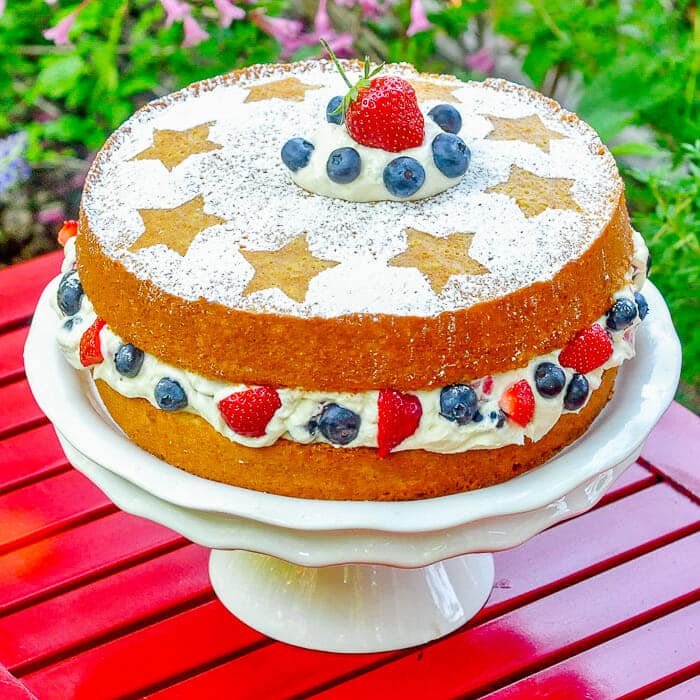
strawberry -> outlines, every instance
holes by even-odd
[[[415,395],[389,390],[380,390],[378,398],[378,450],[380,458],[387,457],[393,448],[410,436],[417,430],[422,414],[422,407],[419,399]]]
[[[490,374],[484,378],[482,385],[482,392],[484,396],[490,395],[493,387],[493,378]]]
[[[106,324],[105,320],[98,317],[88,329],[83,334],[80,339],[79,348],[80,361],[83,366],[87,367],[101,363],[104,359],[101,351],[100,338],[100,332]]]
[[[524,428],[530,422],[533,417],[535,409],[535,399],[531,388],[527,380],[523,379],[509,386],[502,395],[499,401],[499,407],[515,422]]]
[[[65,246],[65,245],[69,239],[77,235],[78,222],[74,220],[66,220],[59,231],[57,238],[58,242],[61,246]]]
[[[336,111],[344,116],[345,125],[348,132],[356,142],[366,146],[396,152],[420,146],[424,138],[424,117],[420,110],[414,88],[403,78],[396,76],[373,77],[382,69],[383,65],[371,71],[369,58],[365,58],[362,77],[353,85],[346,76],[344,70],[327,44],[321,41],[336,66],[349,89]]]
[[[598,368],[609,359],[613,352],[612,344],[606,330],[597,323],[579,332],[574,337],[559,354],[559,363],[564,367],[571,367],[578,373],[584,374]]]
[[[282,405],[277,391],[273,387],[262,386],[256,388],[234,393],[221,400],[218,405],[220,411],[228,427],[239,435],[250,437],[260,437],[265,435],[267,426],[275,413]]]

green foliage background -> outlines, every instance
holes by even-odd
[[[519,66],[525,80],[547,94],[566,93],[580,115],[595,127],[617,158],[627,183],[627,196],[633,222],[646,238],[653,255],[652,278],[669,301],[685,350],[681,399],[698,411],[700,375],[700,99],[700,22],[695,2],[580,0],[494,0],[423,0],[435,28],[408,38],[409,0],[399,0],[382,17],[366,22],[359,7],[349,9],[328,3],[336,29],[352,31],[358,53],[378,59],[411,61],[421,70],[455,73],[461,77],[484,77],[466,70],[463,56],[487,45]],[[77,206],[77,192],[66,184],[74,172],[81,172],[108,135],[141,103],[192,82],[248,64],[277,60],[281,47],[249,20],[235,21],[229,29],[219,28],[209,2],[194,2],[196,16],[212,36],[196,48],[181,49],[182,25],[163,28],[163,8],[154,0],[105,0],[87,4],[71,34],[75,47],[55,48],[40,33],[78,5],[74,1],[50,7],[42,0],[10,1],[0,21],[0,135],[25,130],[29,138],[27,156],[35,172],[23,199],[30,210],[55,195]],[[244,9],[263,8],[267,14],[300,17],[310,24],[317,7],[315,0],[263,0]],[[10,262],[47,247],[49,242],[19,247],[0,229],[0,261]],[[315,55],[317,50],[306,48],[293,58]],[[46,231],[47,242],[55,231]]]

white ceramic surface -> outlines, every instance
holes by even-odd
[[[494,577],[491,558],[459,555],[494,551],[517,545],[550,525],[592,507],[638,454],[645,439],[673,398],[680,370],[680,346],[663,299],[650,282],[644,289],[651,311],[637,335],[638,356],[621,368],[615,396],[584,437],[548,463],[506,483],[473,492],[420,501],[395,503],[314,501],[270,495],[208,481],[169,466],[131,443],[107,416],[87,372],[75,371],[65,362],[54,341],[56,321],[47,300],[55,291],[55,282],[48,286],[38,305],[25,350],[26,373],[38,404],[53,422],[69,460],[125,510],[158,521],[215,550],[245,550],[213,552],[210,571],[215,590],[224,603],[243,620],[271,636],[303,646],[338,651],[376,651],[404,647],[441,636],[467,621],[486,600]],[[423,567],[405,572],[391,567]],[[279,558],[251,555],[250,551]]]

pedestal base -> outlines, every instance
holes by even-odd
[[[421,568],[405,569],[379,565],[341,565],[318,568],[303,567],[269,556],[239,550],[231,551],[214,550],[211,555],[209,570],[212,585],[218,597],[229,610],[248,625],[275,639],[306,648],[337,652],[378,652],[409,647],[441,637],[461,626],[478,612],[490,595],[494,579],[493,557],[489,554],[472,554],[458,557]]]

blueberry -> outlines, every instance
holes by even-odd
[[[440,396],[440,415],[450,421],[455,422],[459,425],[464,425],[472,420],[477,410],[478,399],[475,391],[471,386],[463,384],[455,384],[444,387],[441,391]]]
[[[57,303],[61,311],[68,316],[72,316],[79,311],[81,302],[83,297],[83,289],[80,281],[74,272],[68,272],[62,278],[59,284],[57,292]]]
[[[137,348],[132,344],[122,344],[118,349],[114,358],[116,368],[120,375],[132,378],[138,375],[144,360],[144,355],[143,351]]]
[[[644,320],[648,313],[649,308],[646,300],[644,296],[639,292],[635,291],[634,296],[638,309],[639,316],[640,320]]]
[[[606,322],[607,328],[616,331],[623,330],[631,325],[637,316],[637,306],[632,300],[625,298],[618,298],[607,313],[607,320]]]
[[[176,381],[170,378],[164,377],[159,380],[155,387],[154,394],[157,405],[162,409],[168,411],[176,411],[185,408],[188,403],[187,397],[181,385]]]
[[[501,410],[497,411],[492,411],[490,414],[490,418],[495,424],[495,428],[501,428],[505,425],[506,417],[505,413]]]
[[[327,159],[326,169],[329,179],[340,184],[346,184],[351,182],[357,178],[360,172],[361,166],[360,154],[353,148],[349,147],[345,147],[333,150]]]
[[[441,104],[434,107],[428,112],[428,116],[444,131],[450,133],[456,134],[462,129],[462,119],[460,114],[456,108],[449,104]]]
[[[353,441],[358,435],[361,420],[359,415],[336,404],[332,403],[324,406],[319,417],[314,421],[312,421],[312,427],[317,427],[325,438],[334,444],[345,445]]]
[[[575,373],[573,376],[567,388],[564,400],[564,408],[568,410],[576,410],[582,406],[585,402],[589,392],[589,385],[586,377],[582,374]]]
[[[64,322],[63,327],[66,331],[71,331],[73,327],[81,324],[83,320],[81,316],[73,316],[69,318]]]
[[[437,135],[433,140],[432,145],[433,161],[440,172],[447,177],[454,178],[461,176],[467,169],[469,165],[471,156],[470,150],[461,138],[451,133],[443,133]]]
[[[281,157],[283,162],[291,171],[295,172],[307,165],[309,161],[314,148],[313,144],[300,137],[289,139],[283,146],[281,152]]]
[[[481,414],[481,412],[477,410],[474,414],[472,420],[472,422],[477,423],[481,422],[484,418],[483,414]]]
[[[425,171],[418,161],[410,157],[403,156],[393,159],[385,168],[383,174],[383,181],[386,188],[392,195],[404,198],[412,195],[419,190],[425,180]]]
[[[328,103],[326,109],[326,118],[329,123],[338,124],[342,124],[344,120],[344,111],[335,112],[340,106],[343,100],[343,96],[334,96]]]
[[[535,370],[535,384],[538,392],[541,396],[548,397],[552,397],[558,395],[564,387],[566,382],[565,374],[561,367],[551,362],[543,362],[538,365]]]

